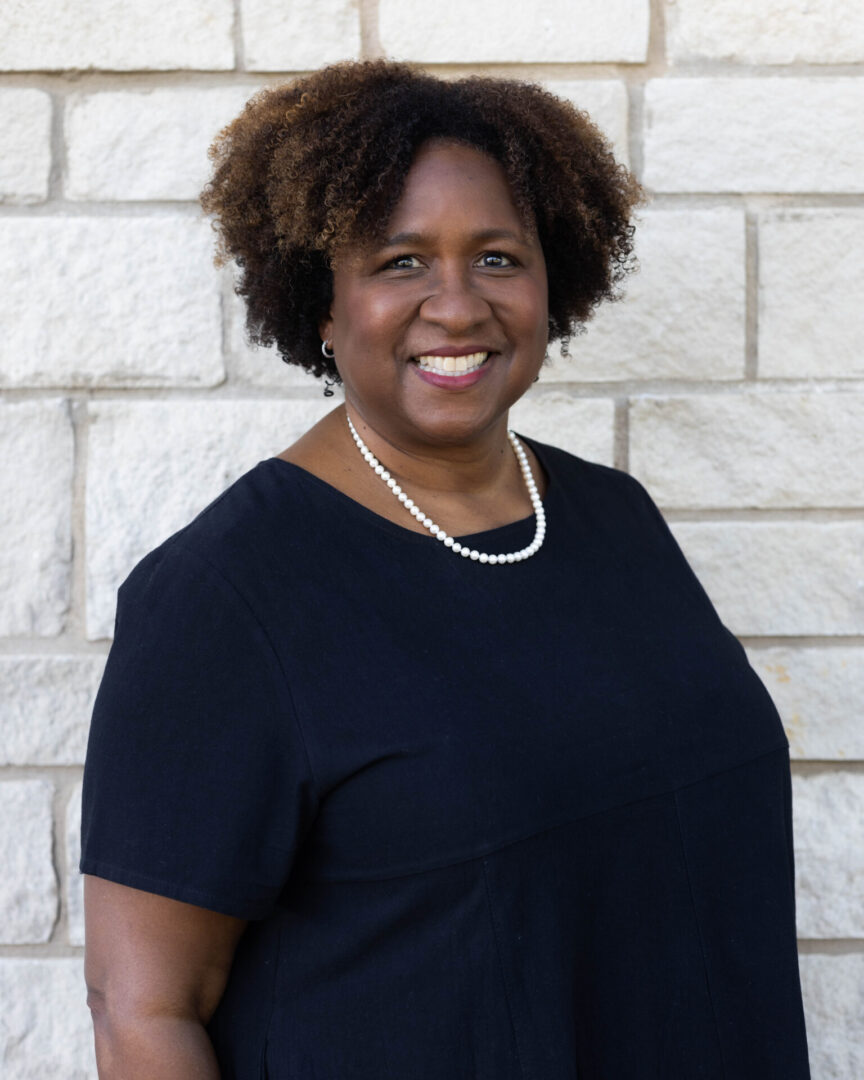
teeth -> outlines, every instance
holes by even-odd
[[[445,357],[429,355],[422,355],[414,358],[421,369],[442,375],[459,376],[477,370],[487,359],[490,354],[485,351],[456,357]]]

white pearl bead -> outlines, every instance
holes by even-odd
[[[525,483],[536,519],[535,535],[531,544],[518,552],[493,554],[483,553],[460,544],[451,538],[409,498],[386,469],[369,449],[358,434],[349,415],[347,420],[352,438],[364,459],[389,488],[401,504],[439,540],[461,557],[494,565],[518,562],[530,557],[541,547],[545,536],[545,512],[526,452],[515,432],[509,430],[507,434]]]

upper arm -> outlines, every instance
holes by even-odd
[[[247,924],[245,920],[85,874],[85,913],[86,929],[85,974],[91,1008],[111,1014],[188,1017],[207,1024],[224,991],[236,947]]]

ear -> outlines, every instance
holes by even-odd
[[[322,342],[327,341],[331,341],[333,324],[332,314],[328,312],[327,316],[319,321],[318,327],[319,335],[321,336]]]

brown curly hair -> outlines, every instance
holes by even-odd
[[[236,290],[246,301],[248,335],[253,344],[276,345],[284,361],[339,381],[334,363],[322,357],[318,327],[332,301],[332,267],[342,248],[371,245],[382,237],[419,147],[432,138],[447,138],[488,153],[503,166],[524,226],[537,233],[545,257],[549,287],[548,324],[550,341],[570,337],[601,300],[617,298],[616,284],[634,267],[631,213],[643,194],[633,175],[615,161],[607,142],[585,113],[534,84],[477,76],[445,81],[396,62],[380,60],[334,64],[288,84],[259,91],[217,138],[209,152],[216,168],[200,199],[218,234],[217,266],[233,258],[240,269]]]

